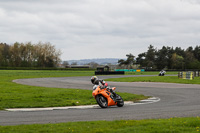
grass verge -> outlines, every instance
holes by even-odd
[[[137,120],[131,120],[109,121],[102,121],[80,122],[70,122],[66,123],[50,124],[38,124],[28,125],[6,126],[0,126],[0,132],[4,132],[25,133],[38,133],[42,132],[55,133],[53,132],[62,133],[104,133],[120,133],[156,133],[160,132],[169,133],[198,133],[200,130],[200,118],[198,117],[193,117],[189,118],[179,118],[159,119]]]
[[[30,78],[53,77],[58,77],[81,76],[91,76],[95,73],[92,71],[72,71],[52,70],[0,70],[0,109],[11,108],[20,108],[43,107],[57,107],[66,106],[87,105],[96,104],[95,100],[92,96],[92,87],[91,90],[71,89],[55,88],[39,87],[24,85],[16,84],[11,81],[15,79]],[[131,100],[133,101],[148,98],[142,95],[138,95],[127,93],[119,93],[123,98],[123,99],[128,101]]]
[[[116,78],[106,79],[106,81],[122,82],[158,82],[173,83],[191,84],[200,84],[200,77],[196,77],[192,80],[180,79],[179,80],[177,76],[151,76],[149,77],[130,77],[120,78]]]

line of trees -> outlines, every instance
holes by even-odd
[[[55,67],[61,60],[60,58],[61,52],[60,50],[56,50],[55,46],[48,42],[49,43],[44,43],[40,42],[36,44],[32,44],[31,42],[25,43],[19,43],[17,42],[12,45],[11,45],[4,43],[0,43],[0,67]]]
[[[180,47],[174,47],[176,48],[165,46],[164,46],[160,49],[154,48],[153,44],[152,46],[151,44],[148,48],[147,52],[146,52],[139,54],[134,63],[131,57],[135,57],[131,54],[128,54],[127,56],[127,60],[120,60],[118,61],[119,65],[123,65],[127,66],[127,62],[130,67],[130,64],[136,64],[140,66],[141,68],[152,69],[195,69],[200,69],[200,46],[197,46],[193,48],[192,46],[189,47],[185,50]]]

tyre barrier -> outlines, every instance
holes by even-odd
[[[99,71],[95,71],[95,75],[124,75],[126,73],[123,71],[101,71],[103,72]]]

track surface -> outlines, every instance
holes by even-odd
[[[0,125],[15,125],[24,124],[47,123],[53,123],[75,121],[89,121],[104,120],[141,119],[161,118],[182,117],[193,117],[200,116],[200,85],[179,84],[167,83],[153,83],[139,82],[135,83],[115,82],[108,82],[110,86],[116,86],[118,92],[126,92],[138,94],[143,94],[149,96],[159,97],[161,99],[159,102],[148,104],[129,106],[128,105],[121,108],[115,107],[111,107],[106,109],[102,109],[99,107],[88,109],[72,109],[62,110],[42,111],[22,112],[18,112],[0,111]],[[92,86],[90,82],[90,77],[65,77],[63,78],[51,78],[23,79],[15,80],[14,82],[22,84],[37,86],[53,87],[62,88],[72,88],[87,89],[91,90]],[[98,76],[103,79],[116,77],[125,77],[123,76]],[[129,74],[125,76],[130,76]]]

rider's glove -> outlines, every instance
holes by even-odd
[[[103,89],[107,87],[106,86],[102,86],[99,88]]]

